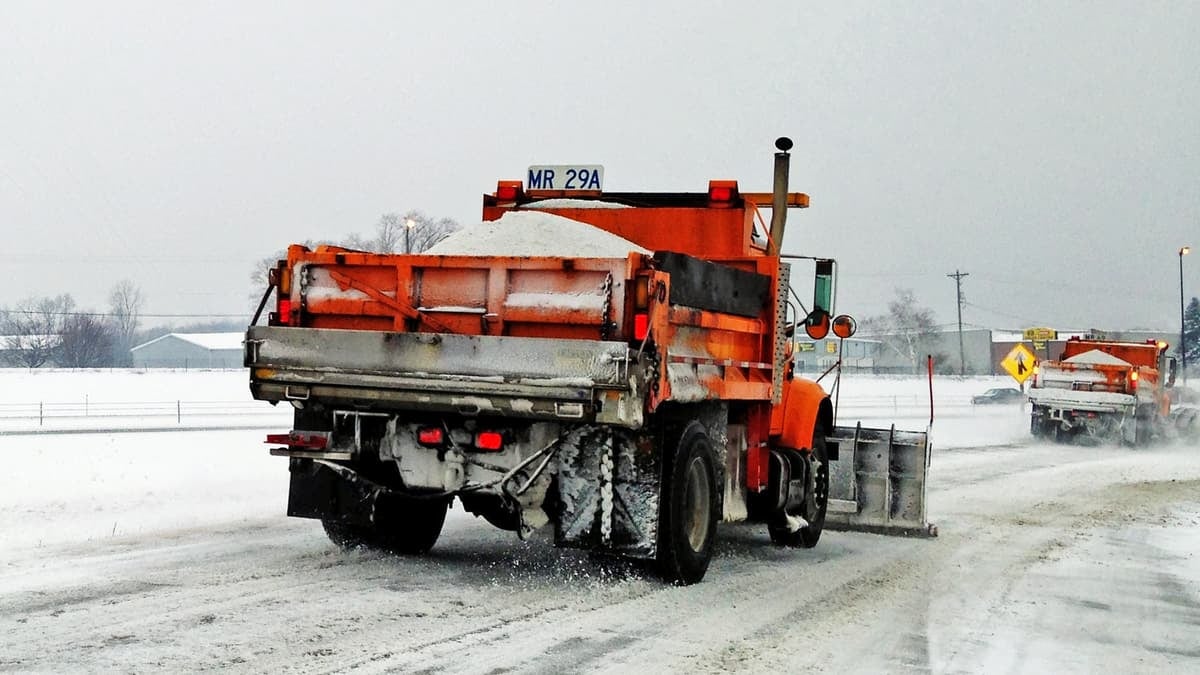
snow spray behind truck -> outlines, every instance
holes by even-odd
[[[788,208],[808,206],[807,195],[787,192],[790,139],[778,139],[773,193],[743,194],[735,181],[712,181],[703,193],[603,193],[595,167],[531,168],[533,190],[518,181],[500,181],[494,194],[484,196],[483,224],[458,233],[422,255],[374,254],[333,247],[292,247],[271,273],[259,316],[273,291],[277,299],[266,326],[250,325],[244,344],[253,397],[294,406],[294,430],[268,437],[272,453],[290,458],[289,515],[321,519],[329,538],[343,547],[362,545],[421,554],[435,545],[451,502],[523,538],[551,524],[555,543],[653,561],[665,580],[686,584],[702,580],[710,561],[718,521],[760,520],[778,546],[814,547],[826,526],[932,535],[925,517],[925,475],[929,450],[927,433],[834,426],[833,405],[820,384],[792,375],[791,336],[800,329],[815,337],[852,334],[853,319],[833,316],[833,261],[817,260],[813,307],[805,307],[789,287],[790,256],[780,255]],[[759,206],[772,206],[769,229],[759,216]]]

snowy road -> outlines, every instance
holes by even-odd
[[[670,588],[636,567],[555,549],[543,540],[524,544],[455,509],[436,548],[424,559],[335,550],[315,522],[285,519],[286,467],[260,449],[261,432],[241,431],[5,438],[2,450],[22,456],[0,486],[0,670],[64,672],[226,669],[256,672],[484,672],[827,671],[1150,672],[1200,670],[1200,448],[1175,445],[1148,450],[1032,445],[1023,440],[1024,418],[1014,411],[979,410],[963,422],[1002,442],[987,446],[959,431],[937,447],[931,478],[929,512],[942,533],[936,540],[914,540],[829,531],[815,550],[774,549],[760,526],[723,526],[715,560],[703,584]]]

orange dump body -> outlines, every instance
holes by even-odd
[[[662,383],[648,405],[652,411],[661,401],[684,398],[778,401],[783,354],[776,341],[780,265],[752,236],[757,209],[752,201],[735,196],[732,200],[713,205],[706,194],[606,194],[605,198],[641,205],[628,208],[537,208],[542,211],[586,223],[622,237],[650,251],[674,251],[765,279],[768,290],[759,304],[736,314],[679,302],[671,293],[672,275],[657,269],[650,255],[631,253],[625,258],[373,254],[324,245],[313,251],[298,245],[290,247],[285,269],[279,270],[281,297],[288,299],[289,311],[275,314],[275,324],[301,327],[571,339],[616,340],[639,344],[642,337],[635,330],[639,315],[669,363],[692,369],[699,391],[679,392],[681,378],[669,378],[670,366],[662,369]],[[490,221],[520,207],[517,202],[502,203],[485,195],[483,218]],[[526,202],[546,195],[529,195]]]
[[[1089,351],[1098,350],[1121,359],[1134,365],[1152,368],[1157,368],[1160,351],[1159,345],[1153,341],[1142,343],[1114,342],[1097,340],[1084,340],[1076,338],[1067,341],[1064,346],[1064,350],[1060,360],[1070,358]]]
[[[1071,383],[1071,389],[1086,391],[1103,391],[1135,395],[1143,399],[1151,400],[1162,416],[1169,414],[1170,400],[1162,386],[1160,368],[1165,346],[1152,340],[1142,343],[1073,338],[1066,342],[1060,360],[1045,362],[1042,369],[1052,369],[1078,378]],[[1121,360],[1129,364],[1094,362],[1076,362],[1068,360],[1090,352],[1101,352]]]
[[[1162,349],[1155,341],[1143,343],[1117,342],[1074,338],[1066,342],[1060,361],[1052,362],[1054,367],[1064,372],[1077,372],[1082,370],[1103,375],[1105,381],[1085,383],[1090,390],[1103,390],[1125,393],[1135,393],[1139,389],[1155,392],[1159,385],[1159,360]],[[1099,351],[1127,362],[1129,366],[1116,364],[1096,363],[1074,363],[1067,359],[1092,351]]]

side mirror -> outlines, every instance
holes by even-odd
[[[832,320],[832,330],[835,335],[840,338],[845,339],[853,336],[856,331],[856,321],[848,315],[839,315]]]
[[[829,313],[819,307],[812,310],[805,319],[805,331],[808,336],[814,340],[818,340],[827,336],[830,330],[831,324],[831,319]]]
[[[1177,374],[1177,363],[1176,358],[1172,357],[1168,359],[1168,378],[1165,386],[1169,388],[1174,386]]]

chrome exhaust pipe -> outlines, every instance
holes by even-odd
[[[779,256],[786,225],[787,211],[787,203],[790,157],[789,151],[793,146],[792,139],[785,137],[779,137],[775,143],[778,152],[775,152],[772,214],[769,237],[768,255]]]

